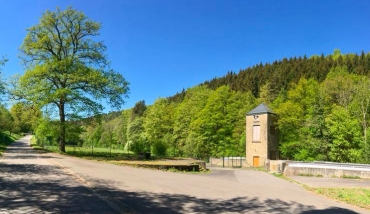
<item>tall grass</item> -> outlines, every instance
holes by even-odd
[[[132,152],[129,152],[121,149],[105,148],[93,147],[95,148],[89,147],[80,147],[76,146],[66,145],[65,150],[66,148],[66,154],[69,155],[79,157],[87,158],[89,159],[98,157],[108,159],[113,159],[117,157],[121,157],[125,156],[128,158],[132,156]],[[31,140],[31,145],[36,149],[41,149],[47,151],[59,153],[59,146],[57,145],[37,145],[35,141],[34,140],[33,144]]]
[[[370,189],[368,188],[316,188],[315,191],[320,194],[322,194],[335,199],[354,205],[370,210]]]

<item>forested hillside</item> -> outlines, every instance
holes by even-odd
[[[368,141],[368,131],[370,99],[370,53],[342,55],[337,49],[333,54],[328,56],[296,57],[265,64],[261,64],[242,70],[237,73],[229,72],[224,77],[216,78],[178,93],[171,97],[157,99],[153,105],[147,106],[144,101],[140,101],[131,109],[124,110],[120,113],[104,115],[101,119],[91,119],[83,121],[83,129],[79,130],[80,134],[80,140],[72,139],[84,146],[110,146],[130,150],[136,153],[150,151],[159,156],[180,156],[200,158],[205,159],[212,156],[245,156],[245,114],[262,102],[270,106],[278,115],[278,126],[280,138],[280,150],[282,158],[300,160],[319,160],[345,162],[370,163],[370,147]]]

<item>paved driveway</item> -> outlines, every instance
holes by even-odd
[[[59,159],[55,159],[59,164],[74,172],[79,177],[83,178],[89,185],[99,189],[100,193],[109,195],[115,200],[123,203],[140,213],[370,213],[369,211],[358,208],[311,193],[297,185],[263,172],[255,171],[211,168],[211,174],[191,174],[175,173],[128,167],[117,166],[100,162],[94,162],[73,158],[66,158],[58,154]]]
[[[52,157],[47,155],[41,156],[29,147],[29,142],[30,136],[27,136],[9,146],[0,161],[0,213],[94,213],[118,213],[109,206],[86,187],[77,182],[69,175],[49,161]]]
[[[263,172],[255,171],[213,168],[210,174],[186,174],[160,171],[120,166],[48,153],[42,160],[48,160],[63,169],[64,173],[52,166],[55,171],[50,172],[49,176],[56,172],[60,173],[54,179],[70,174],[69,185],[75,185],[83,189],[81,185],[88,187],[101,196],[108,198],[111,203],[122,210],[139,213],[370,213],[369,211],[358,208],[311,193],[297,185]],[[80,195],[71,196],[64,199],[65,203]],[[48,197],[38,199],[45,204]],[[84,206],[94,206],[96,202],[90,202]],[[8,183],[4,178],[0,183]],[[15,187],[17,181],[11,181]],[[59,186],[64,186],[62,181]],[[92,207],[90,211],[95,211]]]

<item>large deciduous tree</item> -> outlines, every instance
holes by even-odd
[[[99,34],[101,24],[91,20],[81,12],[72,9],[70,7],[63,11],[58,8],[55,12],[51,11],[46,11],[42,16],[39,23],[27,30],[27,35],[20,49],[21,53],[20,57],[27,70],[25,74],[19,78],[17,87],[12,93],[19,97],[39,104],[42,106],[53,104],[57,107],[59,115],[59,130],[60,150],[65,153],[66,131],[66,121],[70,117],[83,112],[92,112],[97,113],[103,109],[103,105],[99,101],[105,98],[111,106],[118,108],[124,103],[124,99],[128,92],[128,83],[121,74],[114,71],[109,67],[109,63],[105,54],[106,46],[101,42],[97,42],[92,39]]]
[[[367,141],[368,119],[368,115],[370,107],[370,80],[368,77],[364,76],[358,76],[355,82],[354,87],[354,95],[355,93],[354,99],[352,103],[352,109],[354,113],[354,114],[358,119],[360,122],[362,126],[363,136],[363,150],[365,162],[369,162],[369,146]]]

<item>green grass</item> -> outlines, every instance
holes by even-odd
[[[270,173],[276,177],[284,179],[286,178],[283,174],[279,173]]]
[[[315,188],[314,192],[336,199],[345,202],[349,204],[355,205],[366,209],[370,209],[370,189],[366,188]]]
[[[299,173],[298,176],[313,177],[323,177],[323,175],[318,174],[314,175],[316,174],[311,174]]]
[[[340,201],[360,207],[370,210],[370,188],[314,188],[298,182],[287,177],[281,174],[273,173],[271,174],[275,176],[297,184],[303,187],[308,190]],[[313,175],[317,177],[323,177],[320,175]]]
[[[359,176],[355,176],[347,175],[344,174],[342,177],[342,178],[351,179],[360,179],[360,177]]]
[[[11,136],[7,133],[0,133],[0,155],[4,152],[8,145],[10,145],[13,141],[14,143],[14,140],[18,139],[22,136],[17,134],[12,134]]]
[[[88,147],[82,147],[72,146],[66,145],[65,150],[66,148],[66,153],[63,154],[68,155],[87,159],[106,160],[113,160],[117,158],[118,157],[127,157],[129,160],[132,155],[131,151],[130,153],[129,153],[121,149],[117,149],[101,148],[95,148],[95,147],[92,149]],[[38,145],[34,139],[35,138],[32,138],[31,143],[31,145],[34,149],[47,151],[52,152],[60,153],[59,148],[59,146],[58,146],[52,145],[54,146],[47,145],[41,146],[43,145]]]
[[[264,168],[266,167],[254,167],[251,169],[258,171],[267,172],[269,171]]]
[[[315,175],[311,174],[300,173],[297,175],[302,176],[308,177],[312,177]]]
[[[110,149],[108,148],[95,148],[94,146],[93,150],[89,147],[84,147],[70,146],[66,145],[66,153],[69,154],[71,153],[72,154],[83,156],[91,154],[92,155],[96,153],[97,154],[104,153],[102,154],[110,155]],[[111,152],[112,155],[119,154],[127,154],[127,152],[123,150],[119,149],[113,149],[112,147]],[[57,146],[45,146],[44,148],[51,151],[59,151],[59,147]]]
[[[135,167],[165,170],[165,171],[195,173],[206,173],[209,171],[203,171],[197,172],[175,169],[178,168],[183,168],[186,166],[192,167],[194,160],[179,160],[178,158],[166,159],[160,159],[154,156],[151,160],[139,160],[137,155],[135,155],[132,153],[128,153],[121,149],[115,149],[103,148],[94,148],[92,153],[92,148],[84,147],[66,146],[66,153],[63,153],[63,155],[67,155],[85,159],[90,160],[98,161],[102,161],[113,164],[118,165],[123,165]],[[31,140],[31,146],[35,149],[41,152],[54,152],[59,153],[59,146],[43,146],[37,145],[36,141],[33,137]]]

